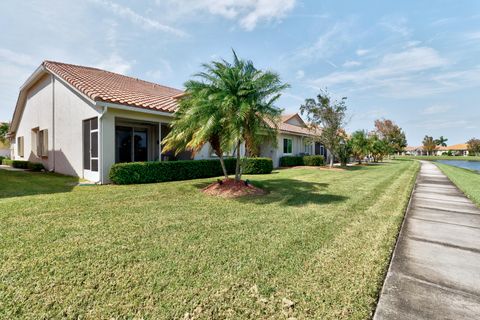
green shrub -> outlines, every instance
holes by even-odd
[[[8,165],[14,168],[27,169],[28,167],[29,162],[28,161],[20,160],[16,160],[4,159],[1,164]]]
[[[305,156],[303,157],[303,161],[305,166],[320,166],[324,165],[324,157],[321,155],[311,155],[309,156]]]
[[[245,158],[243,161],[243,167],[242,172],[245,174],[268,174],[272,172],[273,168],[273,163],[272,159],[268,158]]]
[[[44,170],[44,167],[42,163],[37,163],[29,162],[27,163],[27,167],[29,170],[36,171],[40,171]]]
[[[3,160],[7,158],[6,157],[0,156],[0,163],[3,163]]]
[[[303,158],[302,156],[284,156],[280,158],[280,166],[283,167],[300,166],[304,165]]]

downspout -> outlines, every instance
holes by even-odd
[[[55,172],[56,158],[55,139],[55,91],[55,76],[52,75],[52,130],[52,142],[53,158],[52,169],[51,171]]]
[[[104,169],[103,160],[103,128],[103,117],[106,113],[108,109],[108,107],[107,106],[103,106],[103,110],[100,116],[99,115],[100,129],[99,137],[100,139],[100,155],[99,159],[100,163],[99,167],[100,181],[101,184],[104,184],[103,169]]]

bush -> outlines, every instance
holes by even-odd
[[[14,168],[27,169],[28,167],[29,162],[27,161],[21,160],[17,160],[3,159],[2,164],[7,165],[8,165]]]
[[[3,160],[7,158],[6,157],[0,156],[0,164],[3,164]]]
[[[42,163],[37,163],[29,162],[27,163],[27,167],[29,170],[36,171],[40,171],[44,170],[44,167]]]
[[[243,165],[242,169],[244,174],[268,174],[272,172],[273,168],[273,163],[272,159],[268,158],[245,158],[243,161],[242,165]]]
[[[283,167],[301,166],[304,165],[303,158],[302,156],[285,156],[280,158],[280,166]]]
[[[321,155],[311,155],[309,156],[305,156],[303,157],[303,161],[305,166],[320,166],[324,165],[324,157]]]

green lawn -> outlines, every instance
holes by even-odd
[[[327,171],[315,169],[288,169],[276,171],[270,175],[248,176],[252,181],[270,192],[267,196],[233,199],[223,199],[206,196],[198,190],[215,179],[126,186],[72,186],[76,179],[46,174],[0,171],[0,318],[167,318],[183,318],[187,312],[194,319],[228,318],[279,319],[292,316],[302,319],[365,319],[371,317],[419,164],[415,161],[393,161],[379,165],[353,167],[345,171]],[[284,309],[282,301],[285,297],[294,302],[294,309]]]
[[[459,188],[475,203],[480,207],[480,174],[477,172],[444,164],[440,163],[434,163],[445,173],[455,184]]]

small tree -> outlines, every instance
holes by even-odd
[[[368,139],[369,143],[369,147],[370,153],[373,158],[374,162],[377,162],[382,161],[385,155],[388,155],[391,150],[387,142],[379,137],[376,133],[373,133]]]
[[[323,144],[331,154],[338,156],[339,146],[342,140],[341,133],[346,121],[346,97],[344,97],[340,100],[332,100],[326,90],[322,90],[317,96],[317,100],[310,98],[305,100],[305,104],[301,105],[300,110],[302,115],[306,114],[311,126],[311,130],[314,135],[316,140]],[[333,167],[333,157],[330,157],[330,167]]]
[[[480,139],[472,138],[467,143],[468,151],[470,155],[480,155]]]
[[[367,134],[364,130],[358,130],[353,133],[352,134],[350,140],[349,138],[349,143],[353,157],[357,160],[360,165],[362,161],[362,160],[369,152],[369,146]]]
[[[437,144],[433,137],[426,135],[423,140],[423,147],[424,149],[427,153],[427,155],[431,155],[435,150],[437,146]]]
[[[402,152],[407,145],[407,142],[405,134],[401,128],[391,120],[385,119],[377,119],[374,124],[376,129],[376,132],[380,139],[384,140],[388,144],[389,148],[389,153],[398,153]]]
[[[5,145],[9,145],[9,141],[7,136],[8,134],[9,128],[9,124],[7,123],[0,123],[0,142],[4,144]]]

